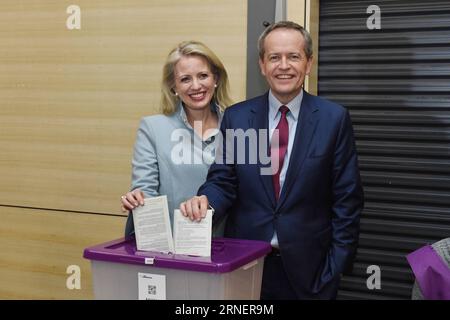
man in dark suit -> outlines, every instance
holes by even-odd
[[[272,243],[273,251],[265,259],[261,299],[335,299],[341,274],[351,265],[358,241],[360,213],[363,207],[363,192],[360,179],[351,121],[347,110],[340,105],[309,94],[302,89],[305,77],[310,72],[312,63],[312,43],[309,34],[296,23],[284,21],[269,26],[259,38],[260,68],[270,87],[270,91],[263,95],[237,104],[227,109],[222,120],[221,129],[224,138],[219,158],[210,168],[206,182],[199,188],[198,195],[180,205],[181,212],[195,221],[204,217],[209,205],[214,209],[214,221],[228,215],[225,236],[236,238],[262,240]],[[265,174],[263,157],[253,164],[251,154],[256,148],[259,155],[270,155],[272,172]],[[230,132],[250,132],[256,129],[257,144],[247,135],[244,143],[235,135],[230,137]],[[264,152],[264,141],[271,149]]]

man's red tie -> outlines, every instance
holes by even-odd
[[[275,193],[275,197],[278,202],[280,191],[280,174],[283,164],[285,155],[287,151],[289,138],[289,127],[288,122],[286,116],[290,109],[283,105],[278,109],[281,113],[281,117],[279,122],[276,128],[279,134],[279,143],[277,148],[275,143],[273,143],[275,135],[273,135],[271,146],[272,162],[277,160],[274,156],[278,153],[278,169],[272,177],[272,180]]]

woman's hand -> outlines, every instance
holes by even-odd
[[[136,189],[132,191],[125,194],[125,195],[121,196],[122,212],[126,212],[135,208],[140,205],[144,206],[144,196],[143,192],[139,189]]]

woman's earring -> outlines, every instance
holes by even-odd
[[[178,96],[178,93],[176,92],[174,92],[175,96]]]
[[[217,88],[217,84],[215,84],[214,87]]]

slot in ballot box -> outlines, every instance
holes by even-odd
[[[211,257],[198,257],[175,254],[168,254],[136,250],[136,243],[134,238],[122,238],[84,249],[84,258],[91,260],[94,292],[95,299],[133,299],[204,300],[211,299],[215,300],[230,299],[260,299],[260,294],[263,268],[265,255],[271,251],[270,243],[260,241],[220,238],[212,239]]]

